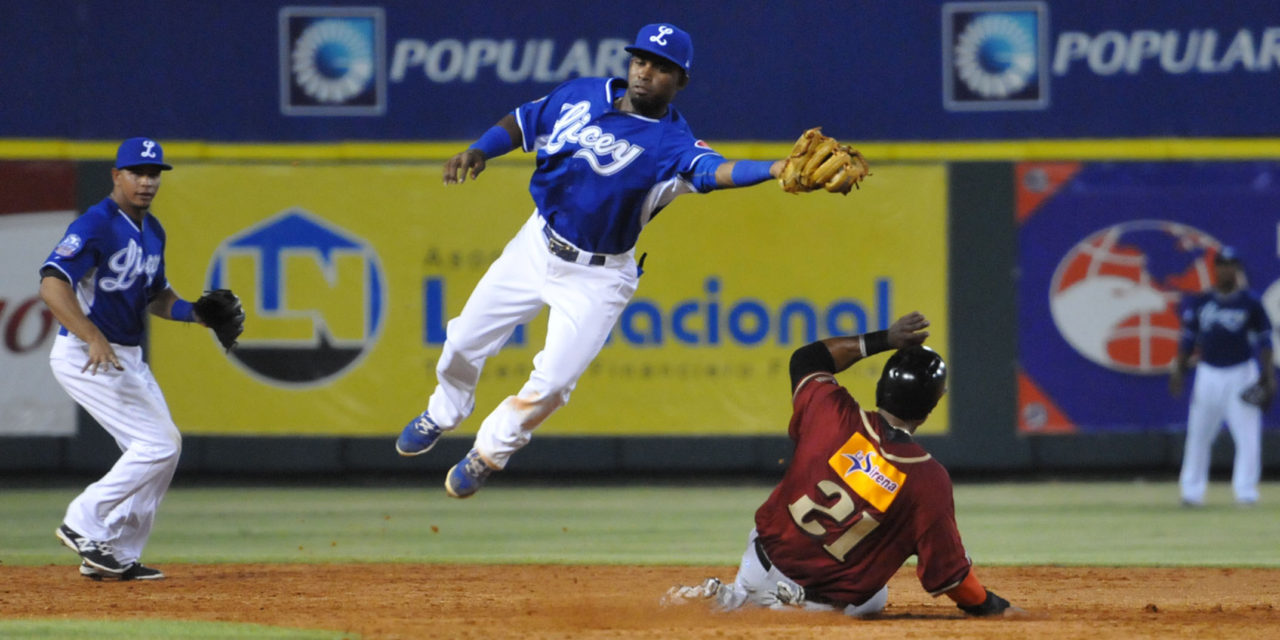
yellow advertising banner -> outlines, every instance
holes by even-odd
[[[447,322],[460,311],[475,283],[534,209],[526,188],[531,166],[525,157],[494,162],[478,180],[445,188],[437,164],[185,164],[167,175],[154,209],[167,230],[167,276],[181,296],[194,300],[203,288],[230,287],[242,298],[248,318],[238,349],[224,355],[209,332],[196,325],[154,322],[151,359],[178,425],[188,434],[394,435],[427,404]],[[878,166],[863,188],[845,197],[824,193],[791,195],[769,185],[680,197],[652,221],[640,238],[636,255],[647,254],[639,290],[568,403],[539,429],[540,434],[613,435],[735,435],[784,433],[790,415],[788,363],[792,350],[814,339],[881,329],[903,314],[917,309],[932,319],[930,345],[947,355],[946,169],[940,164]],[[487,362],[477,394],[476,413],[460,429],[473,433],[487,413],[527,379],[546,330],[545,312]],[[856,364],[839,379],[870,406],[883,358]],[[921,433],[944,433],[948,427],[946,398]]]

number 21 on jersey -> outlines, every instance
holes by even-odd
[[[816,487],[828,498],[837,498],[836,502],[828,507],[819,504],[806,494],[788,506],[794,522],[804,531],[816,537],[823,537],[828,531],[817,519],[817,515],[824,515],[834,521],[842,528],[853,522],[842,535],[830,544],[824,544],[823,548],[838,561],[843,562],[848,553],[881,524],[865,510],[855,514],[856,507],[853,498],[845,488],[830,480],[821,480]]]

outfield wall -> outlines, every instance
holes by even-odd
[[[882,164],[865,189],[847,198],[823,195],[799,198],[759,188],[760,197],[721,204],[729,193],[690,198],[668,209],[642,245],[662,262],[649,263],[632,326],[621,326],[570,405],[540,430],[535,446],[518,456],[512,471],[771,473],[787,455],[785,360],[790,351],[811,338],[884,326],[887,319],[918,308],[934,317],[933,341],[952,365],[951,392],[922,437],[958,471],[1173,470],[1179,461],[1186,400],[1171,400],[1163,389],[1168,362],[1147,362],[1144,370],[1125,357],[1165,352],[1120,338],[1106,361],[1075,342],[1080,332],[1048,309],[1064,286],[1053,277],[1098,230],[1149,222],[1153,213],[1129,208],[1149,201],[1168,222],[1187,226],[1207,211],[1194,197],[1182,209],[1165,200],[1167,173],[1197,169],[1196,195],[1229,203],[1232,191],[1251,215],[1229,216],[1225,207],[1199,223],[1216,240],[1256,250],[1248,268],[1256,290],[1280,280],[1280,259],[1265,256],[1280,216],[1265,188],[1240,189],[1239,179],[1265,185],[1271,163],[990,163]],[[461,187],[495,208],[487,223],[449,227],[433,198],[421,196],[422,210],[387,204],[415,200],[416,177],[433,166],[227,164],[191,162],[168,175],[158,208],[170,233],[169,275],[179,292],[230,284],[243,294],[250,317],[242,348],[261,358],[225,357],[202,329],[165,322],[154,328],[149,359],[187,440],[183,460],[190,473],[407,472],[444,465],[465,451],[479,416],[429,460],[400,461],[389,449],[399,425],[424,403],[448,310],[431,308],[444,301],[460,306],[470,282],[432,293],[432,283],[477,276],[492,251],[524,215],[501,210],[522,198],[523,167],[496,167],[485,183]],[[115,448],[81,414],[77,433],[74,407],[46,374],[50,326],[39,306],[31,306],[35,267],[61,231],[6,233],[5,259],[34,254],[5,268],[6,378],[6,437],[0,439],[0,470],[81,470],[109,465]],[[1120,300],[1143,299],[1144,286],[1169,295],[1158,309],[1094,306],[1089,311],[1121,316],[1114,329],[1146,324],[1155,328],[1137,338],[1153,344],[1186,274],[1202,272],[1205,253],[1172,254],[1186,241],[1163,232],[1115,243],[1114,252],[1136,254],[1167,271],[1138,270]],[[282,251],[285,276],[264,277],[263,230],[279,224],[300,225],[284,236],[301,243],[307,229],[358,230],[347,264],[334,248],[330,275],[312,264],[320,249]],[[536,321],[486,370],[479,403],[481,413],[522,381],[541,330]],[[0,222],[52,219],[56,228],[105,192],[105,163],[70,163],[77,201],[47,204],[53,212],[13,214],[14,193]],[[870,299],[862,313],[828,314],[850,325],[806,324],[799,312],[784,342],[780,326],[732,324],[733,309],[778,309],[807,296],[810,308],[851,309]],[[264,173],[279,192],[236,212],[223,212],[210,194],[233,184],[260,190]],[[327,189],[331,171],[384,185],[379,200],[347,200]],[[1064,167],[1054,191],[1035,201],[1026,197],[1027,169]],[[1034,216],[1054,214],[1077,224],[1075,236],[1051,228],[1053,240],[1029,241]],[[878,360],[842,375],[858,397],[871,398]],[[1118,210],[1097,179],[1076,182],[1084,166],[1127,184]],[[6,178],[41,170],[63,171],[61,163],[0,164]],[[325,350],[345,328],[348,347],[369,352],[326,361]],[[1267,413],[1267,465],[1276,466],[1278,414]],[[742,292],[707,294],[708,282],[732,279]],[[1149,197],[1134,197],[1135,173],[1154,182]],[[433,257],[461,244],[459,237],[472,243],[455,258]],[[706,317],[719,317],[720,340],[710,340]],[[650,309],[689,309],[681,321]],[[932,179],[937,191],[897,187]],[[940,218],[904,216],[893,204],[909,209]],[[474,211],[459,200],[442,213]],[[300,215],[310,206],[339,216]],[[418,247],[418,233],[438,239]],[[679,289],[694,282],[694,298]]]
[[[674,0],[545,0],[527,4],[482,0],[461,11],[452,3],[255,0],[168,3],[82,0],[3,1],[0,34],[8,70],[0,78],[0,137],[112,140],[143,130],[166,141],[291,142],[446,140],[476,136],[518,103],[536,98],[570,76],[625,74],[627,46],[644,23],[668,21],[691,33],[695,47],[690,83],[678,102],[699,135],[711,140],[785,140],[816,124],[839,137],[894,141],[1246,137],[1277,135],[1269,104],[1280,102],[1280,9],[1270,0],[1121,2],[1064,0],[867,2],[816,0],[802,3],[738,0],[730,4]]]
[[[170,234],[169,273],[180,293],[226,284],[242,292],[250,318],[242,349],[227,359],[197,328],[160,323],[148,352],[186,441],[183,463],[187,472],[391,472],[452,463],[475,426],[431,460],[392,459],[387,441],[426,398],[447,320],[531,207],[524,189],[530,160],[518,154],[495,163],[480,183],[446,190],[437,183],[439,163],[511,108],[576,75],[623,73],[626,46],[639,23],[666,19],[691,31],[697,46],[692,81],[676,102],[697,132],[728,157],[779,158],[797,132],[815,124],[858,145],[872,161],[874,176],[851,196],[787,196],[766,187],[679,199],[648,228],[638,250],[650,254],[639,294],[569,405],[544,427],[512,470],[773,472],[786,454],[785,364],[792,348],[818,336],[880,328],[911,308],[925,311],[954,372],[952,391],[923,433],[930,446],[956,470],[1175,469],[1187,399],[1171,400],[1163,388],[1171,350],[1171,310],[1181,296],[1204,285],[1205,255],[1225,243],[1244,250],[1252,286],[1280,318],[1280,213],[1274,203],[1280,134],[1268,105],[1280,100],[1280,11],[1274,3],[1085,3],[1058,1],[873,3],[815,2],[800,11],[764,1],[736,3],[732,26],[714,4],[624,0],[606,4],[561,0],[461,14],[430,3],[253,2],[180,3],[1,2],[0,36],[10,71],[0,75],[0,331],[0,471],[82,470],[109,465],[115,451],[58,390],[43,360],[54,324],[35,298],[34,270],[67,222],[108,192],[107,163],[119,138],[142,134],[160,138],[174,164],[156,207]],[[524,380],[545,320],[539,320],[490,363],[479,399],[481,413]],[[857,396],[870,397],[877,364],[869,361],[842,376]],[[850,61],[816,81],[795,62],[829,58],[836,49]],[[1277,464],[1278,406],[1266,415],[1267,465]]]

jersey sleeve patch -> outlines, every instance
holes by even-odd
[[[60,257],[67,258],[71,258],[78,254],[83,247],[83,240],[78,234],[72,233],[68,233],[54,249],[54,253]]]
[[[882,513],[886,512],[898,495],[907,477],[907,473],[897,468],[881,455],[876,447],[860,433],[856,433],[828,460],[829,465],[852,491],[862,497]]]

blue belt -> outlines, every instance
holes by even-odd
[[[544,224],[543,233],[547,241],[548,250],[553,254],[568,262],[578,263],[578,259],[581,252],[565,241],[560,239],[553,233],[548,224]],[[590,256],[588,263],[593,266],[601,266],[605,264],[606,260],[606,255],[602,254],[585,254]]]

